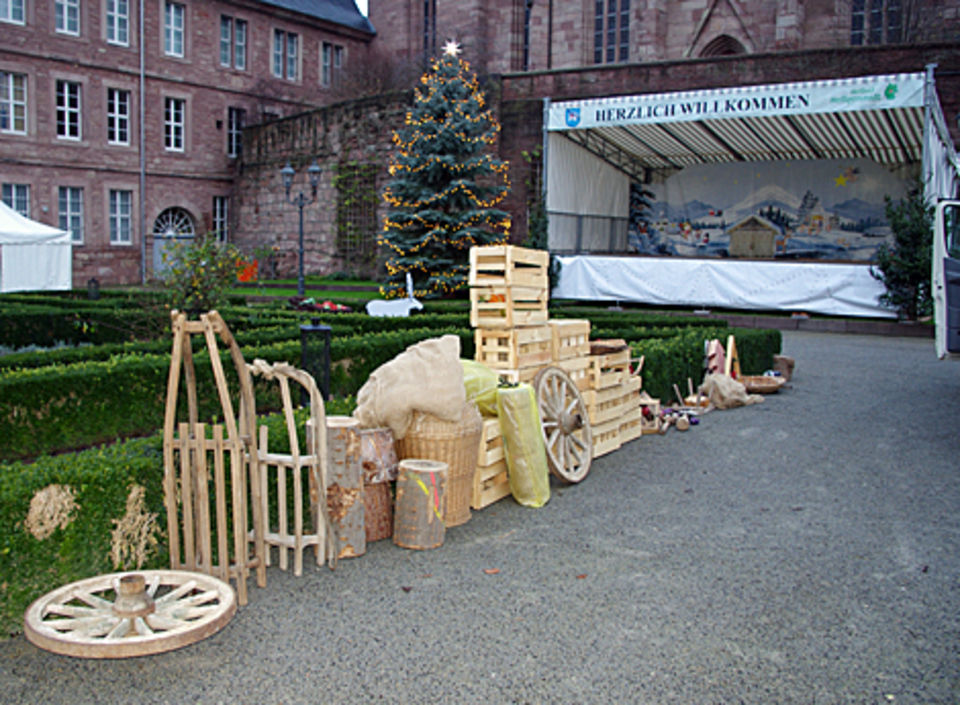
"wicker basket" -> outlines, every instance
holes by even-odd
[[[409,458],[424,458],[446,463],[449,467],[447,479],[445,525],[449,527],[461,525],[470,519],[470,506],[474,476],[482,430],[482,417],[473,403],[466,403],[459,421],[453,422],[445,421],[433,415],[415,411],[413,421],[405,437],[396,441],[397,457],[402,460]]]
[[[785,382],[782,377],[762,376],[744,376],[738,379],[745,386],[748,393],[755,394],[767,394],[776,393]]]

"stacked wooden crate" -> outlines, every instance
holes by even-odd
[[[470,252],[470,270],[471,324],[475,330],[475,359],[516,381],[531,382],[539,370],[551,363],[553,355],[552,331],[547,321],[549,252],[507,245],[473,247]]]
[[[483,422],[482,436],[478,452],[477,466],[474,476],[471,503],[472,509],[481,509],[510,494],[510,489],[501,431],[498,418],[485,418]]]
[[[632,374],[630,368],[630,349],[624,340],[593,341],[588,361],[586,380],[586,388],[581,391],[590,415],[594,458],[618,449],[623,444],[641,436],[643,419],[640,394],[642,382],[640,374]]]

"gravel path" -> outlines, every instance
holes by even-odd
[[[191,647],[159,656],[104,662],[76,660],[39,651],[20,638],[0,644],[0,703],[650,703],[707,704],[960,703],[960,366],[936,361],[929,340],[788,332],[782,349],[798,361],[792,387],[754,407],[711,413],[691,431],[641,439],[597,461],[583,485],[554,489],[549,505],[533,511],[505,499],[449,532],[443,548],[412,553],[383,540],[335,572],[310,567],[300,579],[271,568],[266,589],[251,588],[251,602],[218,634]]]

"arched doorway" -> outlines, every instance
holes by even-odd
[[[711,57],[746,54],[746,51],[743,45],[736,39],[728,35],[720,35],[708,43],[703,49],[700,54],[701,57]]]
[[[153,229],[153,270],[156,275],[162,272],[169,266],[163,261],[163,255],[174,243],[181,241],[192,240],[196,234],[194,219],[187,210],[179,207],[171,207],[161,212],[154,222]]]

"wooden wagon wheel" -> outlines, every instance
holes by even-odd
[[[570,483],[581,482],[589,471],[592,457],[592,436],[587,407],[575,383],[564,371],[556,367],[547,367],[540,371],[534,379],[534,387],[541,419],[541,428],[551,472],[563,481]]]
[[[34,645],[56,653],[85,658],[117,658],[161,653],[194,643],[218,631],[229,622],[236,610],[236,596],[230,585],[214,577],[185,571],[148,570],[137,573],[113,573],[71,583],[49,592],[32,603],[25,613],[25,636]]]

